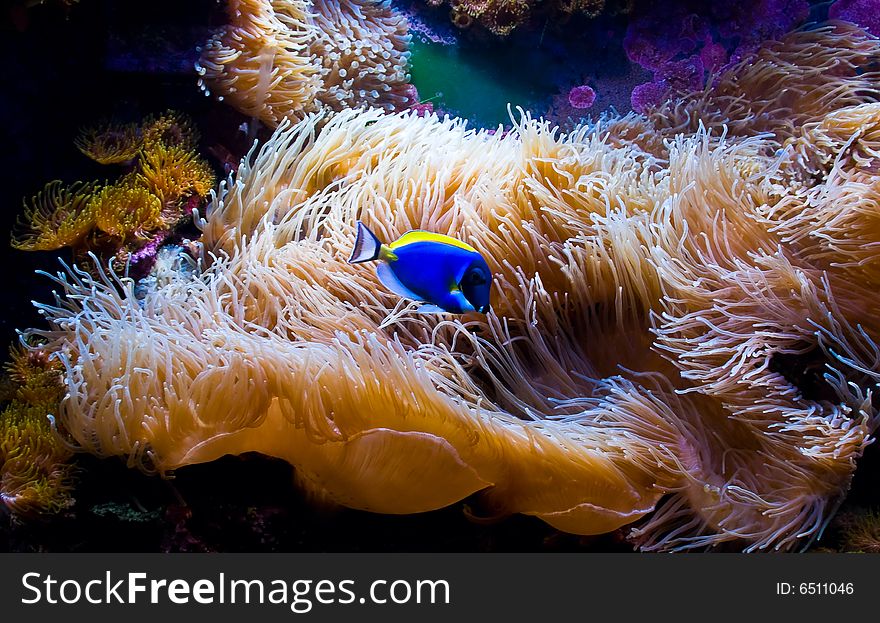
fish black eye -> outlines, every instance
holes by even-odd
[[[488,276],[480,269],[473,269],[464,276],[463,284],[475,286],[482,285],[488,282]]]

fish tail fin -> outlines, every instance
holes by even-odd
[[[357,221],[357,232],[353,250],[348,262],[353,264],[371,261],[379,259],[384,245],[380,241],[373,232],[368,229],[361,221]]]

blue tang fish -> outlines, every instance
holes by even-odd
[[[359,263],[378,260],[377,277],[388,289],[402,297],[425,303],[416,310],[420,313],[433,313],[444,312],[458,314],[474,311],[485,314],[489,310],[492,275],[488,265],[479,252],[472,247],[452,237],[420,230],[409,231],[390,244],[383,244],[374,233],[358,220],[356,241],[348,263]]]

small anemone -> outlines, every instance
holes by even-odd
[[[508,34],[518,26],[525,22],[529,15],[530,7],[528,3],[524,0],[497,0],[486,12],[481,20],[495,35],[504,36]]]
[[[91,209],[91,201],[98,189],[98,184],[78,182],[65,187],[61,181],[56,180],[47,184],[42,191],[24,203],[25,209],[12,231],[11,244],[15,249],[33,251],[55,250],[66,246],[77,247],[94,227],[94,216]]]
[[[145,237],[145,233],[157,229],[163,225],[161,217],[161,202],[150,190],[125,178],[121,183],[108,186],[94,196],[91,202],[91,207],[97,228],[112,237],[123,239],[134,237]]]
[[[70,492],[72,485],[72,453],[53,430],[50,415],[57,413],[63,392],[61,377],[62,366],[57,360],[49,358],[48,352],[38,347],[13,347],[10,351],[10,360],[6,366],[9,377],[17,386],[12,398],[0,414],[0,503],[15,514],[25,515],[58,512],[71,504]]]
[[[139,177],[145,187],[158,198],[161,204],[161,214],[163,222],[168,225],[174,225],[183,215],[183,205],[188,198],[195,196],[202,198],[207,196],[215,182],[215,176],[209,164],[194,152],[178,146],[170,146],[160,142],[146,144],[142,151],[139,162]]]
[[[190,118],[176,111],[169,110],[160,115],[147,117],[142,125],[143,145],[151,145],[155,143],[162,143],[168,145],[175,145],[187,150],[195,149],[198,143],[199,135]]]
[[[257,118],[270,127],[276,127],[284,118],[298,120],[319,110],[335,111],[364,105],[392,110],[404,109],[408,104],[406,96],[409,81],[407,48],[410,40],[406,18],[388,3],[369,0],[252,0],[248,1],[228,0],[229,23],[218,30],[203,46],[197,69],[201,77],[198,84],[208,93],[214,92],[242,113]]]
[[[106,122],[83,129],[75,142],[78,149],[85,155],[101,164],[117,164],[129,162],[136,157],[142,144],[141,132],[137,124],[121,124],[109,122]]]

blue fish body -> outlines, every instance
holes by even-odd
[[[405,298],[425,302],[418,310],[423,313],[445,312],[457,314],[474,311],[485,314],[490,307],[491,271],[481,254],[468,245],[448,236],[417,230],[408,232],[389,245],[384,244],[362,223],[358,222],[358,234],[350,262],[357,263],[375,260],[381,261],[376,271],[379,279],[387,288]]]

